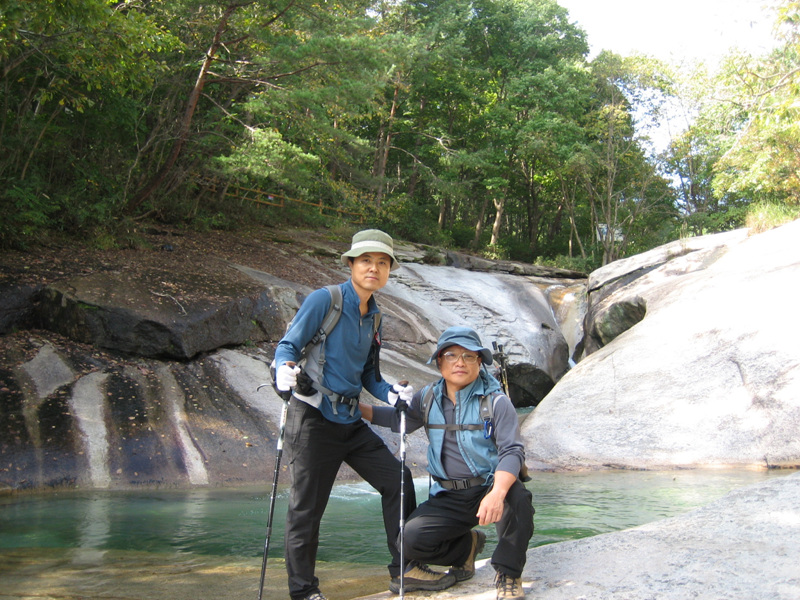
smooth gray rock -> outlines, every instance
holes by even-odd
[[[460,268],[411,264],[397,270],[381,293],[382,306],[400,302],[406,307],[405,318],[427,341],[421,360],[428,360],[440,332],[451,326],[470,326],[476,330],[487,347],[492,348],[492,343],[503,344],[510,366],[511,396],[517,407],[536,405],[569,369],[570,348],[555,315],[554,306],[565,299],[551,290],[573,289],[577,283],[573,280],[547,280],[504,273],[471,271]]]
[[[675,254],[668,262],[648,261],[646,257],[607,266],[604,273],[592,274],[591,282],[626,281],[600,300],[605,307],[635,302],[647,305],[645,317],[582,361],[562,378],[521,429],[531,464],[540,468],[662,468],[730,466],[741,467],[800,466],[800,349],[800,319],[796,318],[800,273],[800,220],[781,227],[752,237],[730,234],[704,240],[697,251]],[[658,249],[653,255],[663,257],[671,254]]]

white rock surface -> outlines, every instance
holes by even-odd
[[[671,260],[624,285],[602,301],[609,304],[643,297],[647,307],[644,319],[580,362],[560,381],[525,422],[522,431],[531,463],[543,468],[661,468],[721,466],[795,466],[800,464],[800,321],[797,317],[800,275],[800,220],[752,237],[719,236],[717,246],[704,245]],[[616,264],[607,266],[609,277],[593,272],[590,285],[646,267],[646,256],[628,262],[627,270]]]

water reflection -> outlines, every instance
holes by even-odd
[[[77,526],[78,530],[78,538],[76,546],[72,554],[74,564],[86,566],[101,564],[106,553],[105,547],[111,532],[111,521],[110,514],[112,500],[107,497],[99,497],[83,503],[85,510]]]
[[[175,553],[187,559],[206,556],[257,558],[261,555],[269,502],[269,489],[200,489],[190,491],[76,492],[0,497],[0,549],[70,549],[74,564],[99,563],[108,551],[130,551],[152,553]],[[717,499],[734,488],[788,473],[779,471],[680,471],[666,472],[537,473],[529,485],[534,494],[536,529],[531,547],[628,528],[675,515]],[[388,560],[378,494],[364,483],[336,486],[323,520],[319,560],[381,565]],[[287,489],[281,489],[277,496],[270,559],[282,557],[283,517],[286,511]],[[418,500],[427,496],[427,478],[415,480]],[[494,541],[494,527],[485,527],[490,542]]]

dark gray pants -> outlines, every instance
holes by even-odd
[[[404,548],[405,558],[425,563],[446,566],[459,566],[465,562],[471,549],[472,539],[470,531],[479,523],[476,515],[482,499],[490,489],[482,485],[463,490],[448,490],[430,498],[419,506],[406,523],[404,534]],[[525,565],[527,547],[534,531],[532,495],[518,479],[507,493],[502,519],[495,524],[498,541],[490,562],[496,570],[513,577],[520,577]]]
[[[396,544],[399,532],[401,473],[399,460],[394,457],[381,438],[362,421],[346,425],[333,423],[325,419],[318,410],[293,398],[288,411],[285,438],[291,485],[285,537],[285,554],[290,596],[296,600],[319,590],[319,581],[314,572],[319,541],[320,523],[340,466],[344,462],[381,494],[383,518],[391,560],[388,566],[390,577],[398,576],[400,572],[399,549]],[[405,517],[414,511],[416,504],[413,481],[410,471],[405,468]]]

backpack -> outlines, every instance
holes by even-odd
[[[331,296],[331,304],[317,331],[302,350],[298,363],[302,367],[310,356],[316,355],[317,368],[316,373],[322,374],[325,361],[325,342],[328,336],[338,322],[343,309],[342,291],[338,284],[324,286]],[[331,397],[335,394],[307,375],[305,369],[298,376],[298,392],[304,395],[312,395],[316,390]],[[376,381],[381,381],[379,365],[380,338],[378,334],[382,315],[379,310],[373,319],[372,352],[372,359],[375,366]],[[270,369],[274,388],[278,391],[275,382],[276,365],[273,359]],[[290,329],[293,323],[293,319],[287,326],[286,331]]]

